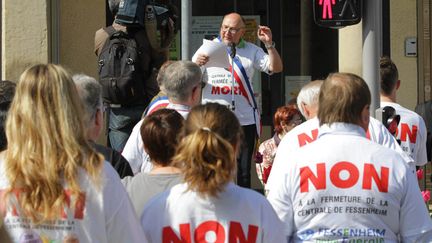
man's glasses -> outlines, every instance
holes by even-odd
[[[245,27],[235,28],[227,26],[222,26],[221,29],[224,32],[230,32],[232,34],[237,34],[240,30],[244,28]]]
[[[300,117],[298,117],[294,119],[289,122],[289,125],[293,126],[297,126],[301,124],[303,121]]]
[[[201,87],[201,90],[205,88],[204,87],[208,84],[206,82],[202,81],[199,83],[195,86],[194,85],[193,91],[194,91],[199,87]]]
[[[207,82],[201,81],[201,88],[204,89],[207,84]]]

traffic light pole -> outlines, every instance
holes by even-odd
[[[192,5],[192,0],[181,0],[181,60],[189,60],[191,59],[190,52],[190,45],[191,27]]]
[[[362,25],[363,45],[363,56],[362,60],[363,74],[363,78],[368,85],[371,92],[371,99],[370,114],[375,117],[375,110],[380,107],[380,89],[379,60],[382,54],[382,1],[374,0],[363,0],[363,21]]]

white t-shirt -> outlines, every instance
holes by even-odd
[[[315,117],[297,126],[285,135],[281,142],[279,147],[277,153],[281,150],[294,151],[303,146],[316,140],[319,134],[319,121],[317,117]],[[405,162],[411,165],[413,163],[413,159],[403,152],[401,148],[393,136],[388,131],[382,123],[371,116],[366,137],[372,141],[394,150],[400,154],[404,159]],[[275,180],[281,180],[281,173],[285,172],[281,168],[281,164],[286,163],[286,160],[278,160],[274,159],[273,166],[265,188],[267,192],[270,191]]]
[[[321,126],[319,138],[314,142],[295,151],[280,150],[276,157],[285,160],[282,168],[285,173],[268,195],[268,199],[279,216],[284,223],[286,232],[296,242],[314,242],[318,240],[325,242],[352,242],[397,242],[399,238],[404,242],[413,242],[424,234],[432,230],[432,223],[418,187],[417,181],[413,174],[408,172],[409,167],[398,153],[366,139],[364,130],[359,126],[343,123],[335,123],[330,126]]]
[[[142,172],[150,172],[152,168],[153,168],[148,155],[144,150],[143,142],[141,136],[141,126],[143,122],[143,118],[135,125],[130,135],[122,152],[123,157],[128,161],[131,167],[134,174],[136,174],[141,171]],[[169,103],[166,109],[172,109],[178,112],[186,119],[187,115],[191,108],[188,106],[177,104]]]
[[[80,188],[82,189],[82,199],[70,198],[71,204],[70,208],[65,207],[63,216],[51,222],[42,224],[37,226],[30,224],[28,219],[22,214],[19,206],[15,202],[8,206],[4,220],[4,226],[14,242],[63,242],[67,239],[71,240],[74,239],[81,243],[106,242],[141,242],[144,236],[137,217],[126,192],[117,173],[107,161],[106,161],[100,174],[103,178],[101,188],[97,189],[84,170],[80,170],[79,175]],[[0,194],[9,187],[9,182],[6,178],[4,162],[0,160]],[[17,200],[13,196],[10,200]]]
[[[209,67],[204,74],[205,75],[204,80],[207,80],[207,84],[202,91],[202,103],[215,102],[225,105],[230,106],[232,102],[232,96],[231,92],[232,86],[232,77],[231,72],[226,69],[217,67]],[[267,54],[263,50],[263,49],[251,43],[244,41],[244,47],[236,47],[236,55],[241,62],[245,70],[252,88],[253,89],[252,83],[254,74],[256,70],[263,72],[269,73],[269,59]],[[234,82],[235,113],[239,121],[242,126],[247,125],[255,124],[254,111],[252,107],[239,89],[239,84],[235,81]],[[195,53],[191,61],[195,61],[199,53]],[[229,57],[230,62],[231,64],[231,57]]]
[[[392,106],[395,110],[397,115],[400,115],[401,119],[398,126],[397,139],[400,139],[403,151],[413,158],[417,166],[421,166],[427,164],[427,152],[426,148],[427,132],[425,124],[423,118],[416,113],[412,111],[407,109],[396,103],[390,102],[381,102],[381,107]]]
[[[216,197],[211,197],[203,198],[196,193],[191,191],[187,191],[187,184],[180,184],[161,194],[153,199],[147,204],[141,217],[141,223],[144,229],[147,242],[181,242],[174,240],[182,238],[189,242],[287,242],[283,232],[282,225],[270,204],[263,196],[251,190],[229,183],[224,190]]]

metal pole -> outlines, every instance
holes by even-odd
[[[184,60],[189,60],[191,59],[190,46],[189,47],[191,32],[191,28],[192,6],[192,0],[181,0],[181,59]]]
[[[368,85],[371,92],[371,105],[370,110],[371,116],[375,116],[375,110],[380,107],[380,86],[379,63],[379,59],[382,54],[382,2],[375,0],[363,0],[363,23],[362,27],[363,41],[363,58],[362,62],[363,70],[363,78]]]
[[[0,72],[1,80],[5,79],[5,75],[3,75],[3,69],[2,71],[3,63],[3,49],[2,51],[3,42],[2,44],[3,38],[3,24],[2,20],[4,15],[3,10],[3,1],[0,1],[0,13],[1,11],[0,20]]]

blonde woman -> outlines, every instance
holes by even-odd
[[[195,242],[285,242],[281,223],[270,205],[263,196],[251,190],[239,187],[232,182],[236,174],[236,155],[240,147],[241,133],[241,127],[235,115],[227,107],[214,103],[194,107],[189,114],[185,124],[185,136],[178,147],[176,156],[172,159],[177,162],[182,171],[184,178],[184,182],[161,194],[147,204],[141,217],[141,223],[144,229],[146,238],[149,242],[180,242],[181,240]]]
[[[4,217],[4,225],[15,242],[140,242],[143,236],[131,204],[115,170],[88,144],[81,116],[83,109],[72,78],[62,67],[52,64],[39,64],[28,69],[21,75],[6,123],[6,132],[9,143],[6,151],[0,155],[0,209]]]

